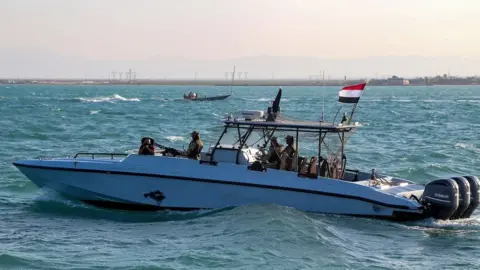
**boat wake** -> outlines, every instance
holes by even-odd
[[[453,220],[441,220],[427,219],[414,222],[407,224],[401,225],[408,229],[418,230],[430,235],[462,234],[470,232],[480,232],[480,219],[476,214],[470,218]]]

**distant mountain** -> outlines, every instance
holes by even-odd
[[[100,60],[77,57],[67,56],[49,52],[0,52],[0,78],[108,78],[112,71],[126,71],[130,68],[137,73],[137,78],[161,79],[194,78],[196,71],[198,79],[225,78],[225,72],[231,72],[234,64],[238,72],[248,72],[248,78],[252,79],[261,78],[271,78],[273,73],[274,78],[291,78],[308,79],[309,75],[319,74],[321,70],[325,70],[325,77],[340,78],[344,76],[351,78],[369,78],[396,75],[402,77],[429,76],[447,73],[462,76],[480,75],[480,59],[470,59],[459,57],[388,56],[369,57],[360,59],[325,59],[313,57],[281,56],[263,56],[245,57],[222,60],[193,60],[180,57],[169,57],[157,56],[149,59],[127,60]]]

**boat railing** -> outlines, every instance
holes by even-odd
[[[79,152],[74,156],[74,160],[75,159],[80,156],[91,156],[92,159],[95,159],[96,156],[110,156],[111,159],[114,159],[114,157],[122,156],[124,157],[129,155],[130,154],[122,153],[111,153],[93,152]]]

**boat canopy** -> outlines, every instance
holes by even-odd
[[[211,150],[211,160],[215,160],[215,153],[218,148],[225,150],[225,146],[222,142],[226,133],[233,135],[235,141],[231,146],[231,150],[237,152],[236,164],[238,164],[241,152],[249,148],[256,148],[262,151],[266,150],[273,137],[281,137],[276,134],[293,136],[294,144],[296,150],[294,163],[299,165],[295,169],[300,175],[304,163],[308,163],[309,168],[315,167],[316,170],[307,170],[310,172],[309,177],[316,177],[320,176],[343,179],[344,172],[346,167],[346,157],[344,153],[345,144],[357,128],[361,126],[358,122],[351,122],[351,119],[337,123],[329,122],[302,121],[285,118],[280,112],[280,101],[283,89],[279,89],[277,96],[265,114],[259,111],[243,111],[241,116],[235,117],[230,114],[224,120],[224,130],[214,147]],[[312,152],[311,149],[317,149],[317,153],[313,157],[300,156],[299,141],[308,149],[304,152]],[[260,134],[260,139],[252,141],[252,134]],[[321,170],[322,163],[328,167]],[[327,173],[322,175],[322,171]],[[234,132],[230,134],[229,130]]]
[[[337,124],[325,122],[302,121],[290,120],[278,120],[273,121],[259,120],[248,120],[235,118],[233,119],[228,119],[224,120],[225,127],[251,128],[257,129],[274,128],[277,130],[290,131],[314,132],[319,133],[332,132],[339,133],[352,131],[357,128],[361,126],[358,122],[347,124],[339,123]]]

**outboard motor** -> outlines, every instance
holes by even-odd
[[[470,189],[470,185],[468,181],[463,177],[453,177],[452,180],[454,180],[457,184],[459,188],[459,205],[457,209],[450,219],[457,219],[461,218],[463,214],[468,207],[469,207],[471,199]]]
[[[445,220],[450,218],[454,214],[457,209],[459,205],[459,188],[457,184],[454,180],[450,179],[441,179],[432,181],[425,186],[424,192],[422,196],[422,203],[428,207],[430,214],[434,219],[438,219]]]
[[[478,178],[474,176],[466,176],[462,177],[464,178],[469,182],[470,188],[470,203],[468,207],[463,213],[461,217],[462,218],[469,218],[478,206],[479,205],[480,197],[480,182]]]

